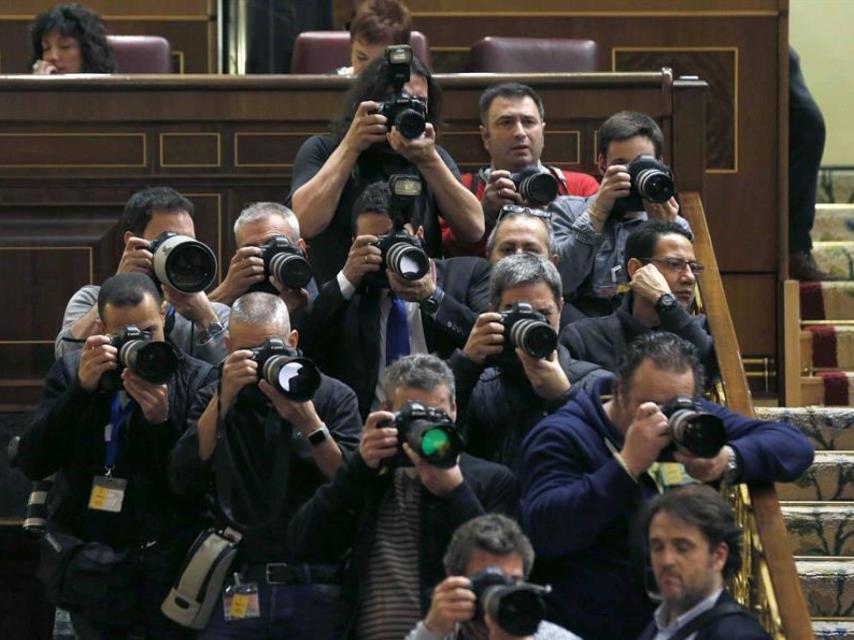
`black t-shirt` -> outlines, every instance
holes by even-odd
[[[369,149],[361,154],[357,163],[343,189],[339,202],[329,226],[324,231],[309,242],[309,258],[318,282],[323,283],[333,278],[345,263],[353,237],[351,218],[354,203],[365,187],[376,181],[386,181],[390,175],[398,173],[419,174],[417,168],[402,157],[388,150]],[[314,177],[338,146],[330,136],[312,136],[303,143],[295,159],[291,189],[286,205],[290,206],[294,192]],[[441,231],[434,197],[425,181],[421,195],[413,209],[413,223],[424,227],[424,236],[427,253],[433,257],[441,257]],[[436,145],[437,150],[444,163],[459,181],[460,173],[455,162],[441,146]]]

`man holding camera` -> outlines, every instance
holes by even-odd
[[[592,316],[607,315],[613,311],[613,298],[628,278],[624,270],[624,256],[626,237],[637,225],[648,219],[657,219],[677,223],[690,233],[689,223],[679,216],[679,206],[674,196],[675,190],[669,169],[661,163],[664,142],[661,130],[657,123],[646,114],[624,111],[609,117],[598,131],[598,165],[603,177],[598,194],[592,198],[559,197],[549,206],[560,257],[559,268],[569,300],[583,315]]]
[[[682,483],[681,473],[676,480],[657,461],[676,460],[692,478],[704,483],[727,483],[793,481],[810,466],[814,448],[801,433],[789,425],[751,419],[699,398],[704,376],[693,345],[667,331],[641,335],[625,350],[611,400],[601,398],[612,391],[604,380],[589,392],[579,392],[567,405],[535,426],[522,445],[520,469],[523,523],[541,561],[535,573],[539,580],[553,584],[554,592],[547,597],[549,619],[590,640],[636,637],[651,619],[653,608],[647,594],[643,542],[636,527],[639,508],[667,485]]]
[[[61,357],[49,371],[42,399],[31,424],[19,443],[18,463],[29,479],[41,479],[58,472],[39,573],[54,603],[70,611],[77,636],[86,640],[140,633],[149,638],[182,638],[183,631],[163,617],[159,608],[191,538],[195,524],[184,505],[170,491],[166,470],[169,453],[185,427],[191,401],[202,386],[216,378],[211,366],[187,356],[177,358],[172,347],[164,342],[165,305],[149,275],[122,273],[107,280],[98,292],[98,318],[82,349]]]
[[[174,449],[170,467],[172,486],[178,495],[199,501],[207,494],[214,494],[217,520],[243,533],[234,570],[240,581],[227,587],[253,588],[259,604],[256,614],[235,615],[225,594],[200,637],[212,639],[230,637],[239,631],[246,638],[268,638],[270,625],[286,625],[298,638],[335,638],[333,616],[340,588],[340,566],[336,563],[300,565],[285,543],[285,529],[291,516],[342,463],[343,453],[355,450],[361,429],[354,393],[343,384],[316,372],[297,352],[298,333],[290,328],[287,309],[282,299],[264,292],[246,293],[234,303],[226,342],[230,353],[223,364],[221,380],[202,390],[190,416],[191,426]]]
[[[170,187],[152,187],[133,194],[126,204],[119,225],[123,236],[124,248],[116,274],[132,272],[143,273],[155,278],[154,257],[150,249],[151,242],[166,232],[194,239],[193,203]],[[218,363],[226,354],[224,339],[229,312],[227,306],[210,301],[203,290],[187,293],[158,280],[168,305],[165,327],[166,338],[183,352],[212,364]],[[61,330],[55,341],[56,358],[80,349],[86,339],[94,333],[98,324],[97,302],[99,286],[87,284],[75,293],[67,305]]]
[[[577,640],[577,636],[543,619],[541,595],[547,589],[525,583],[534,563],[534,551],[529,541],[514,520],[499,514],[487,514],[473,519],[462,525],[454,534],[443,560],[447,577],[434,588],[429,612],[405,640],[464,640],[486,638],[493,640],[531,639],[536,640]]]
[[[570,171],[541,164],[541,157],[544,146],[544,107],[541,97],[528,85],[513,82],[491,86],[481,95],[479,104],[481,136],[484,148],[490,156],[490,165],[474,173],[462,174],[462,184],[475,194],[481,204],[485,219],[486,232],[480,242],[471,244],[459,243],[450,227],[443,228],[443,246],[446,255],[483,255],[486,237],[494,226],[501,207],[506,204],[545,206],[549,202],[528,202],[519,190],[521,176],[533,167],[550,176],[555,188],[554,195],[570,195],[584,197],[595,195],[599,187],[597,180],[588,174]]]
[[[696,279],[704,267],[696,259],[689,234],[677,224],[660,220],[650,220],[637,226],[628,237],[626,243],[626,271],[629,277],[629,292],[623,297],[620,307],[609,316],[581,319],[566,326],[561,332],[560,339],[574,357],[598,364],[610,371],[616,372],[621,356],[635,337],[653,331],[668,331],[684,338],[695,346],[705,371],[707,384],[713,384],[717,365],[713,341],[704,315],[691,315],[690,308],[693,302]]]
[[[386,367],[403,354],[434,352],[445,358],[464,344],[478,313],[487,308],[489,264],[481,258],[429,259],[421,248],[421,229],[414,235],[406,213],[406,198],[393,193],[388,184],[380,182],[368,186],[357,201],[352,212],[354,240],[344,267],[333,280],[325,284],[305,316],[302,327],[304,349],[326,373],[345,382],[356,392],[362,417],[384,401],[382,381]],[[413,178],[401,176],[408,184]],[[406,270],[417,267],[417,273]]]
[[[211,300],[230,306],[237,298],[250,291],[264,291],[281,297],[288,307],[289,317],[293,320],[299,317],[311,299],[317,295],[317,288],[308,265],[305,241],[300,236],[299,221],[291,210],[281,204],[270,202],[256,202],[245,208],[234,223],[234,241],[238,248],[230,262],[227,276],[210,295]]]
[[[343,265],[351,236],[350,217],[354,201],[368,184],[387,180],[390,175],[406,173],[421,175],[425,186],[414,207],[414,225],[424,227],[425,247],[430,256],[441,256],[440,215],[463,242],[477,241],[484,234],[483,214],[476,198],[459,181],[459,171],[452,158],[436,142],[436,126],[441,116],[439,109],[441,90],[426,67],[405,46],[388,48],[384,57],[371,63],[356,79],[346,99],[346,115],[334,126],[332,136],[312,136],[303,143],[295,160],[289,204],[299,219],[304,236],[310,240],[312,262],[320,283],[333,279]],[[411,130],[403,123],[423,125]]]
[[[610,375],[598,366],[571,358],[566,348],[558,343],[557,334],[562,305],[560,276],[552,263],[532,253],[518,253],[502,259],[493,269],[490,281],[490,311],[479,316],[462,351],[454,354],[450,360],[458,387],[461,420],[467,436],[467,451],[482,458],[503,464],[516,471],[520,444],[527,433],[539,420],[565,405],[573,384],[588,385],[599,377]]]
[[[401,358],[388,369],[385,376],[387,405],[368,416],[357,453],[344,461],[331,483],[321,487],[291,520],[287,536],[294,551],[308,561],[329,561],[349,554],[351,563],[345,585],[347,631],[341,637],[366,639],[404,637],[429,609],[428,593],[443,577],[441,556],[458,525],[486,512],[515,513],[518,499],[515,482],[508,469],[460,453],[461,442],[453,421],[456,416],[453,375],[445,363],[434,356],[421,354]]]
[[[653,640],[661,636],[687,638],[698,640],[770,640],[769,636],[749,613],[740,607],[725,590],[725,586],[740,568],[742,557],[742,530],[735,522],[730,507],[718,492],[708,486],[690,485],[664,494],[653,501],[643,519],[643,528],[648,544],[651,566],[662,602],[656,610],[653,621],[637,640]]]

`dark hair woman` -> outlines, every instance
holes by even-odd
[[[56,6],[37,17],[30,30],[32,49],[32,69],[35,74],[98,73],[110,73],[115,71],[115,65],[110,47],[106,38],[106,29],[98,14],[79,4],[69,4]]]

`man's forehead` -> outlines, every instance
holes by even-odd
[[[676,252],[682,254],[686,254],[693,258],[694,254],[693,245],[689,239],[682,235],[677,233],[668,233],[660,236],[655,247],[655,256]]]
[[[490,118],[495,118],[503,114],[509,113],[526,112],[531,112],[539,116],[539,110],[535,102],[530,96],[512,97],[497,96],[490,105],[489,112]]]

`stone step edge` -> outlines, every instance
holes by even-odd
[[[854,501],[802,501],[784,500],[779,502],[780,508],[789,507],[832,507],[840,509],[846,508],[850,508],[854,509]]]

